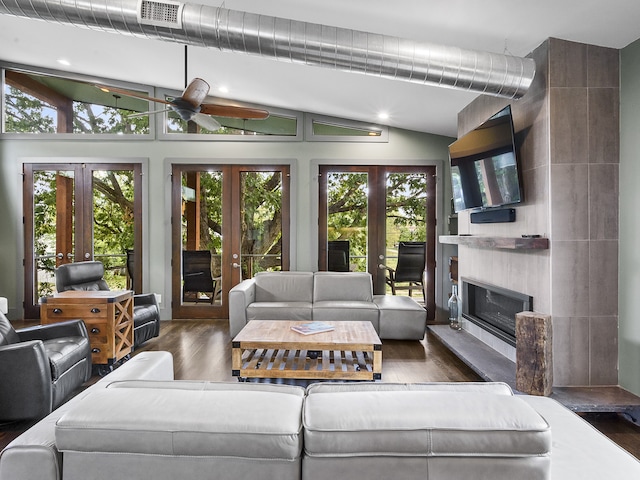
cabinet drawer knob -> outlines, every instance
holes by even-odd
[[[62,309],[58,308],[55,308],[51,311],[55,314],[60,314],[62,313]]]
[[[96,313],[100,313],[100,309],[99,308],[95,308],[95,307],[90,310],[92,314],[93,313],[96,314]]]
[[[98,348],[92,348],[91,352],[93,353],[97,353],[96,354],[101,352],[102,351]]]
[[[100,329],[95,327],[91,329],[91,333],[95,334],[100,333]]]

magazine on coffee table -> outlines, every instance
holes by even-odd
[[[334,326],[328,324],[323,322],[317,321],[306,323],[291,326],[292,330],[304,335],[308,335],[318,333],[331,331],[335,329]]]

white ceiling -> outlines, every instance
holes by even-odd
[[[640,37],[640,3],[636,0],[482,0],[397,0],[390,3],[367,0],[325,0],[312,2],[301,0],[225,0],[194,0],[190,2],[352,29],[465,48],[525,56],[547,38],[552,37],[615,48],[623,48]],[[456,136],[457,113],[477,96],[471,93],[276,61],[272,59],[189,46],[189,77],[200,76],[212,85],[212,95],[246,102],[371,122],[386,123],[391,126],[451,136]],[[184,45],[139,38],[8,16],[0,15],[0,60],[179,90],[184,86]],[[377,114],[383,111],[389,114],[389,119],[383,122],[377,121]],[[221,86],[228,86],[229,92],[221,95],[217,90]],[[71,66],[61,66],[58,59],[68,60]]]

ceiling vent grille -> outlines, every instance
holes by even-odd
[[[182,29],[182,10],[184,5],[178,2],[141,0],[139,4],[138,13],[138,21],[143,24],[179,29]]]

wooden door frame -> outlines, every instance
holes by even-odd
[[[94,163],[85,161],[79,162],[23,163],[23,212],[24,234],[24,278],[23,301],[24,319],[38,319],[40,315],[39,305],[33,303],[36,270],[35,257],[33,249],[34,239],[33,197],[34,193],[33,174],[37,171],[74,171],[74,200],[75,214],[74,256],[73,261],[93,260],[92,200],[93,196],[92,175],[95,170],[132,170],[134,186],[134,241],[135,283],[133,287],[136,292],[142,292],[142,220],[142,163]],[[90,258],[85,258],[88,252]]]
[[[227,297],[230,289],[242,280],[241,269],[231,268],[232,263],[239,263],[239,259],[233,257],[234,253],[240,255],[240,229],[234,227],[240,218],[240,189],[240,174],[247,171],[264,172],[278,171],[282,172],[282,270],[290,269],[290,166],[285,164],[259,165],[229,164],[172,164],[171,211],[171,302],[172,318],[228,318],[228,300],[217,306],[193,305],[182,305],[181,292],[181,257],[182,253],[181,234],[181,198],[182,192],[181,177],[184,172],[196,172],[214,169],[222,173],[223,191],[222,214],[223,218],[222,231],[223,238],[229,239],[229,248],[222,248],[222,297]],[[232,221],[225,221],[226,217]]]
[[[328,243],[327,232],[327,173],[367,173],[369,193],[367,209],[369,246],[368,250],[367,269],[371,272],[374,285],[374,294],[385,294],[385,271],[379,267],[380,263],[379,252],[384,252],[386,247],[386,240],[384,236],[385,224],[386,173],[422,173],[426,175],[427,202],[425,223],[427,227],[425,251],[426,257],[425,305],[427,310],[427,318],[431,320],[435,319],[436,301],[436,252],[437,230],[436,205],[436,187],[437,183],[436,166],[424,165],[390,166],[386,165],[319,165],[318,261],[319,270],[327,270],[327,247]]]

